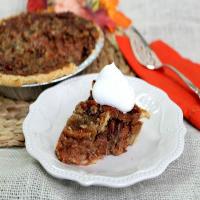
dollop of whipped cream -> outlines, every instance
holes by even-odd
[[[135,102],[135,93],[133,87],[130,86],[128,81],[127,79],[122,73],[115,65],[113,62],[112,64],[108,65],[103,68],[99,74],[95,83],[92,90],[92,95],[95,101],[101,105],[106,105],[114,107],[124,113],[131,111],[134,106]]]

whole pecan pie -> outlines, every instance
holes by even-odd
[[[67,164],[86,165],[94,163],[99,159],[103,158],[106,155],[112,154],[113,155],[119,155],[126,151],[127,147],[132,144],[135,140],[137,136],[140,131],[142,124],[141,118],[145,117],[149,117],[149,113],[136,105],[134,107],[131,111],[127,113],[123,113],[115,108],[111,107],[112,106],[101,105],[95,102],[91,95],[87,101],[81,102],[76,106],[75,110],[72,115],[68,120],[65,127],[62,132],[58,141],[55,152],[59,160]]]
[[[71,73],[75,70],[77,65],[78,65],[86,59],[95,47],[96,41],[99,36],[98,28],[91,22],[75,15],[69,12],[64,13],[27,13],[3,20],[0,23],[0,85],[13,86],[20,86],[24,84],[47,82]]]

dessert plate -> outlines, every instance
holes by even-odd
[[[86,75],[73,78],[44,91],[31,106],[23,125],[23,129],[26,143],[26,148],[29,154],[39,161],[46,171],[53,176],[58,178],[72,180],[77,182],[84,186],[95,185],[100,185],[112,187],[125,187],[134,184],[143,180],[155,177],[163,173],[169,164],[180,156],[184,147],[184,138],[186,131],[183,122],[183,115],[181,109],[175,103],[174,104],[164,92],[138,78],[130,77],[126,77],[134,88],[137,98],[137,104],[146,109],[151,113],[151,118],[144,121],[144,124],[136,142],[131,146],[129,146],[127,152],[119,156],[108,156],[94,164],[87,166],[82,166],[68,165],[61,162],[57,159],[54,152],[56,144],[61,132],[65,125],[66,121],[73,111],[77,103],[82,100],[86,100],[89,95],[92,81],[97,77],[96,73],[91,75]]]

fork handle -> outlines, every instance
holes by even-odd
[[[185,83],[191,90],[197,94],[200,99],[200,89],[196,86],[184,75],[178,70],[176,68],[169,64],[163,64],[163,66],[165,66],[169,68],[177,74]]]

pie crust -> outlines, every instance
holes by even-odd
[[[67,65],[60,69],[58,69],[47,74],[39,74],[26,76],[16,75],[9,75],[1,73],[0,74],[0,85],[12,87],[18,87],[29,84],[39,83],[43,83],[50,82],[55,79],[62,77],[66,75],[72,74],[77,68],[75,64],[71,63]]]

